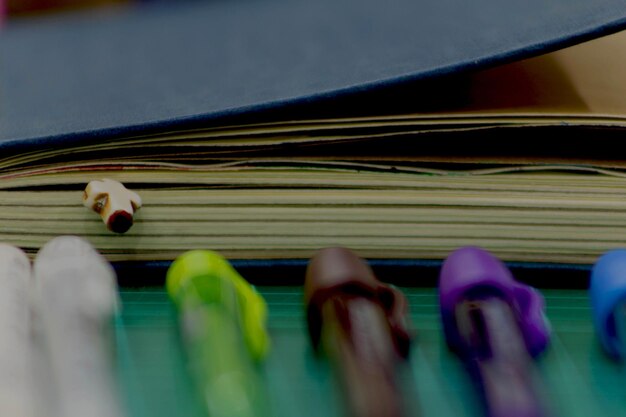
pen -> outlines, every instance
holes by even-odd
[[[305,298],[310,336],[315,348],[323,350],[332,362],[343,385],[350,413],[356,417],[395,417],[403,415],[401,399],[395,375],[395,369],[400,360],[408,357],[410,337],[406,327],[407,302],[401,292],[378,281],[367,264],[350,251],[343,248],[327,248],[316,253],[307,266],[305,282]]]
[[[265,392],[256,366],[267,354],[269,347],[269,337],[265,328],[267,308],[263,299],[235,270],[226,260],[215,252],[197,250],[183,253],[173,262],[167,273],[166,288],[171,299],[180,311],[181,329],[193,373],[210,417],[248,417],[269,415]]]
[[[478,384],[489,417],[546,417],[549,413],[541,393],[542,389],[532,359],[546,348],[549,336],[548,325],[543,313],[543,297],[532,288],[517,282],[503,263],[486,251],[475,247],[465,247],[454,252],[445,260],[440,273],[439,290],[441,315],[447,344],[464,362],[469,372]]]
[[[24,252],[14,246],[0,243],[0,416],[25,417],[32,417],[34,412],[33,401],[34,393],[31,376],[32,353],[31,324],[29,300],[32,282],[30,262]]]
[[[34,264],[35,298],[35,307],[43,341],[44,351],[50,370],[51,405],[44,410],[46,416],[79,417],[117,417],[123,414],[113,372],[114,362],[112,335],[112,322],[118,303],[116,276],[111,266],[86,240],[73,236],[60,236],[46,243],[37,254]]]
[[[600,257],[593,267],[590,282],[590,290],[594,327],[604,351],[611,357],[617,360],[623,360],[625,355],[626,329],[626,249],[614,249]]]

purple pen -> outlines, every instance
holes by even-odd
[[[463,361],[471,375],[477,382],[489,417],[546,417],[550,414],[541,395],[540,382],[532,358],[544,350],[548,343],[549,333],[548,325],[543,312],[544,306],[542,296],[532,288],[517,282],[503,263],[486,251],[475,247],[466,247],[453,252],[444,263],[440,274],[439,289],[441,315],[447,344]]]

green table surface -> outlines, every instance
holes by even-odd
[[[161,288],[151,287],[138,289],[121,289],[123,309],[115,324],[119,378],[129,417],[205,416],[187,369],[185,356],[179,337],[176,311]],[[547,304],[547,313],[553,329],[551,347],[536,363],[544,383],[546,395],[558,416],[576,417],[626,415],[626,368],[608,359],[602,352],[593,332],[587,293],[581,290],[543,290]],[[269,329],[272,339],[271,354],[261,370],[267,386],[273,417],[333,416],[345,415],[340,391],[335,384],[332,371],[324,359],[316,356],[310,347],[303,312],[301,287],[257,287],[269,304]],[[462,365],[445,347],[438,314],[437,295],[435,289],[401,288],[409,299],[412,325],[417,334],[409,362],[402,368],[400,376],[409,415],[446,417],[481,416],[482,412],[475,390]]]

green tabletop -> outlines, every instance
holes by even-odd
[[[150,287],[139,289],[122,289],[123,310],[115,325],[120,380],[130,417],[206,416],[196,396],[179,339],[176,311],[161,288]],[[578,290],[544,290],[553,333],[551,348],[536,362],[545,383],[546,395],[554,407],[557,416],[613,416],[626,414],[626,369],[607,358],[601,351],[593,331],[586,291]],[[332,371],[324,360],[315,356],[309,344],[302,304],[301,287],[258,287],[269,304],[269,328],[272,338],[271,355],[261,371],[269,392],[273,416],[277,417],[344,416],[340,391],[333,381]],[[439,320],[435,289],[402,288],[410,301],[411,315],[417,338],[412,350],[411,359],[400,372],[409,415],[445,417],[481,416],[482,412],[474,389],[461,364],[444,346]]]

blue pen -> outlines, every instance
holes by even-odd
[[[608,252],[598,259],[591,272],[590,291],[594,325],[602,347],[608,355],[617,360],[623,360],[625,355],[626,329],[626,249],[617,249]]]
[[[445,261],[440,274],[439,289],[441,313],[447,344],[463,361],[480,389],[487,415],[491,417],[547,417],[549,413],[541,395],[542,390],[534,369],[533,357],[543,351],[547,345],[549,332],[543,313],[543,300],[540,294],[531,288],[515,281],[506,266],[488,252],[474,247],[466,247],[453,252]]]

